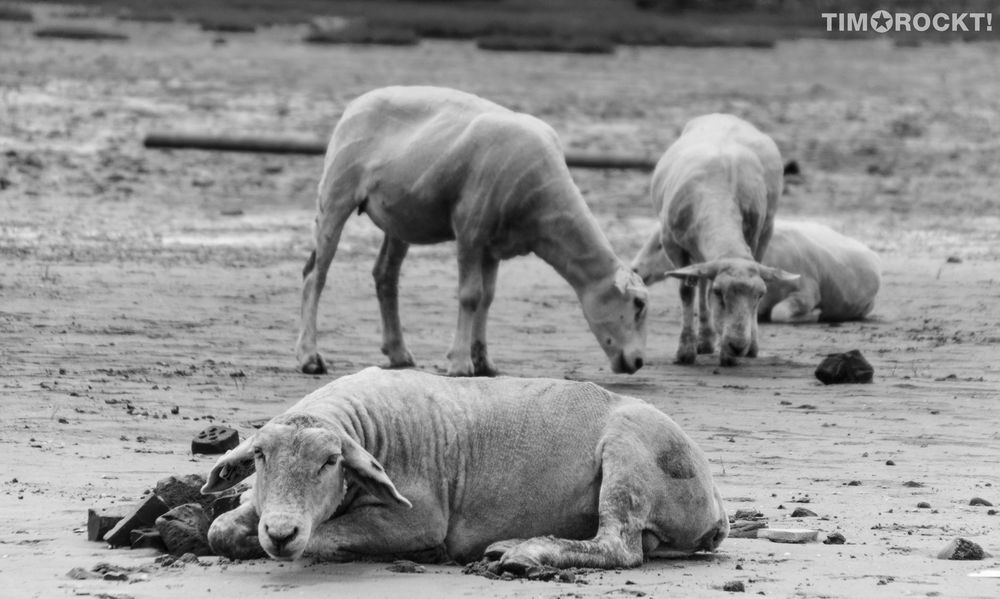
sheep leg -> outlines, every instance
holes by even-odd
[[[416,561],[444,561],[447,555],[444,543],[447,530],[447,521],[439,511],[429,507],[437,504],[428,498],[417,501],[411,488],[407,494],[413,502],[413,508],[381,505],[367,505],[352,509],[346,513],[318,525],[309,538],[305,554],[322,561],[344,561],[360,559],[412,559]]]
[[[296,354],[301,372],[309,374],[322,374],[327,372],[326,366],[316,347],[318,302],[326,281],[327,273],[336,252],[345,223],[350,216],[354,206],[346,203],[334,206],[329,210],[320,210],[317,216],[315,229],[316,247],[303,272],[304,278],[301,305],[301,319],[300,332],[296,346]]]
[[[259,543],[258,534],[259,516],[252,502],[242,504],[236,508],[217,517],[212,523],[208,533],[208,543],[214,553],[232,559],[252,559],[268,557]]]
[[[698,284],[699,296],[699,338],[697,349],[697,354],[710,354],[715,351],[716,337],[716,333],[712,314],[709,306],[708,297],[709,281],[706,279],[701,279]]]
[[[382,320],[382,353],[388,357],[390,367],[395,368],[413,367],[415,363],[412,355],[405,345],[400,321],[398,305],[398,284],[401,265],[409,248],[409,244],[399,239],[386,234],[384,238],[374,267],[372,271]]]
[[[474,315],[472,344],[470,349],[475,376],[496,376],[498,370],[488,354],[486,333],[488,316],[488,312],[494,298],[499,264],[499,260],[485,253],[482,262],[482,273],[483,281],[481,298]]]
[[[694,307],[695,285],[688,279],[681,279],[679,287],[679,292],[682,304],[682,328],[679,345],[676,356],[676,364],[694,364],[696,356],[696,344],[694,328]]]
[[[543,566],[559,568],[579,567],[602,568],[624,568],[640,566],[643,561],[643,531],[647,526],[652,510],[651,499],[645,488],[646,482],[664,478],[661,471],[652,472],[635,458],[648,451],[643,443],[630,434],[609,436],[603,452],[601,470],[603,475],[598,502],[598,529],[593,539],[575,540],[548,536],[525,539],[509,539],[494,543],[486,548],[485,555],[491,559],[499,556],[501,570],[523,575],[529,568]]]
[[[449,360],[448,376],[472,376],[476,374],[471,352],[475,316],[484,295],[483,253],[481,249],[470,247],[459,242],[458,252],[459,282],[458,296],[459,304],[458,320],[455,334],[451,347],[445,356]]]

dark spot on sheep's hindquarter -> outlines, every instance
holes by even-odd
[[[659,468],[671,478],[678,479],[690,479],[696,476],[695,469],[691,462],[689,457],[686,452],[672,448],[671,450],[666,450],[659,453],[656,460]]]

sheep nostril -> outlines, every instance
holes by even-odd
[[[265,525],[265,531],[272,542],[279,550],[285,546],[295,538],[299,531],[298,527],[292,527],[290,531],[286,532],[282,530],[272,530],[269,526]]]

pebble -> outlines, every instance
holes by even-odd
[[[745,584],[741,581],[737,580],[733,580],[725,583],[722,589],[727,592],[745,592]]]
[[[987,557],[993,557],[985,551],[980,545],[967,539],[959,537],[952,541],[937,554],[938,559],[955,560],[981,560]]]

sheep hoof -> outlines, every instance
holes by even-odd
[[[678,350],[675,361],[676,364],[687,365],[691,365],[695,363],[696,359],[696,352],[689,350]]]
[[[328,371],[324,361],[318,353],[310,356],[303,362],[300,368],[301,372],[312,375],[326,374]]]
[[[739,363],[738,359],[735,356],[723,355],[720,358],[720,365],[726,367],[730,367],[737,366]]]
[[[475,369],[471,359],[453,361],[449,366],[447,373],[448,376],[453,377],[466,377],[475,376]]]
[[[396,352],[388,352],[387,355],[389,359],[389,368],[394,369],[402,369],[415,367],[415,361],[412,355],[405,347],[402,351]]]

